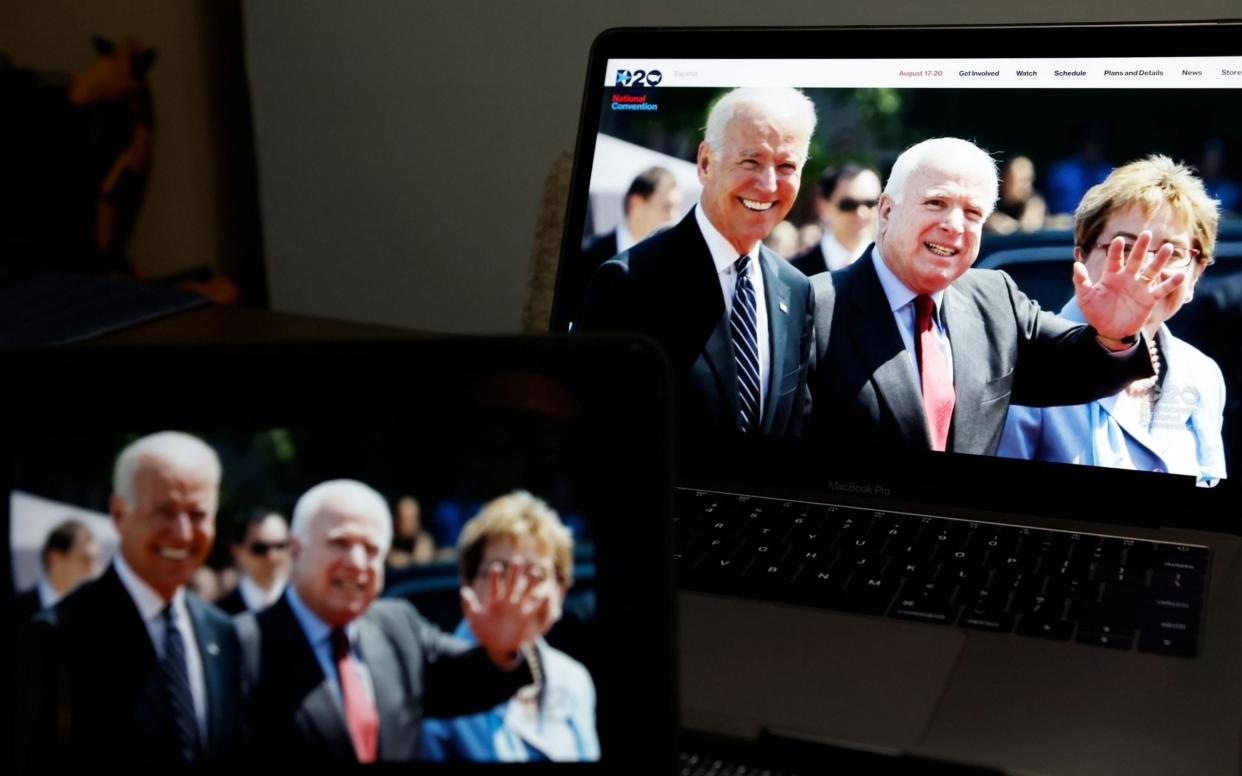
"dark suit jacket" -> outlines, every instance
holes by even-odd
[[[235,587],[230,593],[216,600],[213,604],[222,611],[231,616],[243,613],[248,610],[245,601],[241,594],[240,589]]]
[[[715,266],[692,210],[680,223],[643,241],[601,266],[591,281],[576,330],[636,331],[652,337],[667,350],[673,366],[678,423],[696,430],[737,431],[739,419],[738,385],[730,326]],[[769,334],[770,378],[760,428],[767,435],[798,435],[808,406],[807,369],[810,357],[813,303],[810,281],[777,255],[761,245],[759,262],[764,281]]]
[[[562,277],[558,284],[558,295],[563,294],[565,299],[571,302],[571,311],[576,315],[572,320],[577,323],[576,314],[580,308],[586,288],[591,278],[600,265],[618,254],[617,230],[613,229],[605,233],[595,235],[585,241],[580,254],[574,257],[575,261],[561,268]]]
[[[817,243],[789,261],[792,265],[808,277],[829,271],[827,265],[821,242]]]
[[[407,601],[379,599],[359,620],[358,650],[371,676],[380,722],[378,761],[411,761],[417,754],[422,716],[455,716],[489,709],[508,699],[532,678],[527,666],[506,673],[495,667],[480,648],[473,649],[424,620]],[[286,596],[259,614],[244,614],[236,619],[245,657],[249,703],[248,709],[254,749],[259,759],[282,762],[356,762],[356,754],[346,725],[340,696],[321,668]]]
[[[14,628],[20,628],[43,608],[37,586],[17,595],[10,604],[10,617]]]
[[[53,607],[38,614],[24,631],[20,651],[20,691],[15,693],[21,715],[18,742],[20,764],[33,770],[66,769],[81,773],[124,766],[138,771],[157,768],[169,763],[173,746],[159,694],[157,654],[139,613],[114,568],[109,568],[102,576],[79,587]],[[207,739],[203,742],[206,762],[221,762],[236,756],[241,736],[241,669],[238,641],[229,618],[187,590],[186,600],[203,666],[207,695]]]
[[[1046,312],[1020,292],[1006,273],[990,270],[969,270],[946,289],[942,305],[943,320],[951,345],[956,399],[949,441],[950,451],[992,455],[997,449],[1009,405],[1047,406],[1084,403],[1114,393],[1133,380],[1153,374],[1143,342],[1125,359],[1108,354],[1095,340],[1093,330]],[[931,449],[918,376],[911,363],[872,261],[873,247],[850,267],[812,278],[815,294],[815,362],[812,384],[813,408],[809,435],[852,446],[918,449]]]
[[[606,233],[592,237],[584,246],[583,251],[585,275],[588,279],[593,274],[594,270],[618,253],[618,246],[617,233],[615,229]]]

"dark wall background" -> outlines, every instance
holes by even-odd
[[[233,277],[243,285],[248,302],[263,303],[265,290],[250,112],[242,33],[242,0],[35,0],[6,0],[0,4],[0,51],[17,67],[42,72],[51,83],[91,66],[97,60],[91,37],[101,35],[119,43],[130,37],[156,50],[157,57],[149,75],[155,118],[155,137],[149,182],[128,247],[135,264],[149,276],[167,276],[198,268]],[[0,120],[13,120],[0,105]]]

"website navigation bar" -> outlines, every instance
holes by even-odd
[[[1242,88],[1242,57],[1202,57],[1141,58],[1028,59],[944,59],[910,60],[901,59],[817,60],[668,59],[664,60],[611,59],[606,74],[606,85],[620,88],[649,86],[721,88],[743,86],[760,87],[791,86],[809,88],[1136,88],[1219,89]]]

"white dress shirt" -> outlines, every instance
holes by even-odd
[[[635,245],[638,241],[628,229],[624,219],[616,228],[615,233],[617,247],[617,253],[619,254],[628,250]]]
[[[202,659],[195,630],[186,605],[184,588],[178,588],[172,599],[173,618],[183,641],[190,687],[200,739],[205,744],[207,740],[207,697]],[[119,552],[115,557],[114,565],[122,584],[135,604],[151,638],[157,658],[163,658],[165,630],[162,613],[168,603],[127,565]]]
[[[273,586],[272,590],[265,590],[256,583],[249,575],[243,574],[238,582],[238,589],[242,599],[248,611],[255,612],[262,611],[276,602],[283,592],[284,584],[280,583]]]
[[[747,266],[748,277],[754,290],[756,303],[756,330],[759,366],[760,398],[759,417],[762,419],[767,396],[770,371],[768,315],[763,274],[759,265],[760,242],[756,241],[747,253],[751,260]],[[723,235],[708,220],[700,204],[695,206],[695,218],[711,254],[719,279],[727,317],[731,316],[737,280],[734,264],[741,256]]]
[[[46,609],[52,607],[59,601],[62,596],[56,593],[46,578],[40,578],[36,584],[37,593],[41,608]]]
[[[840,242],[830,230],[825,229],[821,242],[821,250],[824,256],[826,266],[828,271],[834,271],[848,266],[861,257],[869,245],[869,241],[863,239],[857,249],[851,251]]]
[[[916,376],[921,374],[917,357],[915,336],[917,315],[914,302],[918,295],[904,284],[887,266],[883,260],[877,245],[871,254],[874,266],[907,351]],[[944,289],[930,295],[934,303],[933,320],[935,324],[936,339],[942,357],[947,366],[949,378],[953,380],[953,365],[952,352],[948,335],[943,322],[942,305]]]
[[[337,673],[337,665],[331,640],[332,627],[323,621],[302,601],[291,584],[286,590],[290,606],[309,643],[321,669],[336,691],[336,697],[343,703],[343,694]],[[355,619],[345,626],[345,631],[356,666],[368,694],[374,703],[375,696],[369,672],[358,650],[358,623]]]

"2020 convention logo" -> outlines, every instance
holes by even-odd
[[[662,74],[660,70],[638,70],[632,71],[619,68],[616,72],[615,86],[622,87],[656,87],[662,82]]]

